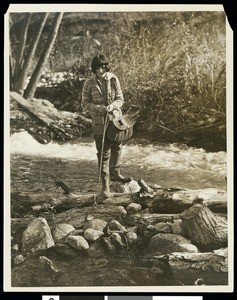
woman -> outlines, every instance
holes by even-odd
[[[94,57],[92,61],[91,67],[93,74],[84,84],[82,94],[82,108],[87,111],[89,111],[92,117],[92,128],[96,145],[99,168],[101,172],[100,176],[102,184],[102,190],[101,194],[102,198],[110,198],[110,189],[109,185],[110,181],[119,181],[123,183],[129,182],[131,178],[122,176],[120,172],[120,162],[122,146],[122,142],[115,142],[111,141],[105,137],[103,142],[103,133],[108,119],[107,115],[113,113],[113,111],[119,110],[124,105],[124,100],[123,95],[118,78],[115,74],[109,72],[110,68],[108,61],[104,55],[101,54]]]

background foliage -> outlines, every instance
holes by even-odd
[[[140,118],[137,124],[137,131],[150,133],[154,137],[165,137],[171,141],[182,140],[187,142],[200,139],[200,136],[206,136],[206,139],[217,137],[221,143],[225,145],[226,77],[226,57],[225,14],[221,12],[201,12],[132,12],[122,13],[118,12],[100,13],[65,13],[60,28],[47,68],[52,72],[67,71],[67,79],[59,84],[54,94],[48,93],[48,98],[63,98],[59,108],[74,111],[81,111],[81,91],[84,81],[90,74],[90,64],[94,54],[105,53],[111,61],[112,71],[119,77],[124,94],[127,107],[133,104],[141,108]],[[19,26],[14,26],[15,23],[19,23],[24,14],[12,14],[12,22],[11,39],[13,58],[15,48],[19,39]],[[45,96],[45,90],[39,88],[35,96]],[[32,35],[37,23],[37,15],[31,27]],[[44,32],[46,36],[50,18]],[[43,35],[41,45],[45,40]]]

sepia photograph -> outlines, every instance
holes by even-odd
[[[5,16],[4,77],[4,225],[4,291],[101,292],[228,292],[233,290],[233,148],[233,33],[222,5],[195,5],[63,4],[40,5],[32,4],[11,4]]]

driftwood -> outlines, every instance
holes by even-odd
[[[56,186],[59,186],[60,187],[64,190],[65,194],[69,194],[73,192],[73,189],[69,186],[63,181],[59,179],[56,179],[55,182]]]
[[[43,123],[49,126],[53,126],[54,125],[57,130],[58,128],[55,124],[52,124],[56,122],[54,121],[68,121],[68,120],[72,121],[77,120],[88,125],[91,125],[91,120],[86,118],[83,116],[77,113],[73,113],[61,111],[57,110],[49,101],[40,99],[33,98],[31,101],[27,100],[17,93],[12,91],[11,93],[10,91],[10,98],[18,103],[18,104],[21,108],[23,110],[29,114],[29,116],[33,117]]]
[[[210,250],[217,249],[221,247],[226,247],[227,245],[228,228],[227,221],[213,213],[209,208],[204,205],[196,204],[191,207],[183,212],[180,216],[181,220],[183,221],[187,228],[189,235],[190,239],[199,249],[204,250]]]
[[[145,257],[141,260],[146,264],[150,264],[150,268],[151,272],[168,278],[180,282],[185,282],[186,285],[207,285],[212,284],[214,279],[216,285],[224,285],[228,284],[228,248],[224,248],[212,252],[194,253],[187,253],[175,252],[171,254],[166,255],[154,256],[150,258]]]
[[[27,113],[29,119],[27,122],[33,121],[37,123],[37,128],[32,131],[30,128],[35,125],[23,127],[39,142],[42,143],[46,143],[53,139],[65,141],[77,137],[81,129],[86,130],[91,127],[91,120],[86,118],[78,113],[76,112],[70,112],[60,111],[55,108],[54,105],[47,100],[32,98],[34,99],[28,100],[24,99],[22,96],[15,92],[10,92],[10,99],[17,103],[20,110]],[[41,126],[43,133],[41,132]]]
[[[141,204],[143,210],[149,207],[149,211],[155,213],[181,213],[196,203],[197,201],[194,196],[196,191],[178,191],[174,193],[161,190],[154,194],[153,198],[143,199],[145,198],[140,199],[138,194],[118,193],[113,193],[111,198],[102,201],[96,194],[77,194],[69,193],[70,191],[69,186],[67,189],[67,195],[63,194],[50,193],[44,194],[36,192],[11,192],[11,199],[28,210],[34,206],[40,205],[44,208],[54,207],[55,211],[61,211],[73,208],[81,208],[86,206],[90,206],[98,204],[127,206],[129,203],[134,202]],[[220,200],[216,200],[216,195],[214,199],[206,200],[202,201],[209,209],[216,213],[227,213],[227,201],[224,199]],[[175,193],[175,197],[173,197]],[[177,197],[178,193],[179,197]]]
[[[53,122],[52,118],[51,118],[44,113],[43,113],[39,110],[37,108],[33,101],[28,101],[22,97],[22,96],[15,92],[11,92],[10,95],[10,97],[16,101],[24,111],[25,111],[32,116],[33,116],[38,120],[42,122],[47,125],[48,125]]]

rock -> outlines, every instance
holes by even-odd
[[[133,180],[132,180],[129,182],[124,184],[124,192],[127,193],[131,193],[131,194],[139,192],[141,188],[137,181]]]
[[[104,235],[103,231],[93,229],[89,228],[84,231],[84,236],[86,240],[91,241],[95,241],[99,239],[102,235]]]
[[[122,206],[117,206],[115,210],[116,212],[117,213],[121,215],[127,215],[127,213],[126,209]]]
[[[45,256],[40,256],[38,260],[39,264],[43,265],[41,266],[45,266],[49,267],[49,269],[53,272],[57,273],[59,272],[57,268],[53,262],[53,261],[49,259]]]
[[[84,225],[83,229],[84,227],[84,230],[88,229],[88,228],[97,230],[102,231],[103,231],[107,224],[107,222],[103,220],[99,219],[93,219],[89,221]]]
[[[147,247],[147,252],[150,254],[154,255],[167,254],[175,252],[195,252],[193,253],[199,252],[196,246],[192,245],[190,241],[190,240],[178,235],[167,233],[159,233],[155,235],[150,239],[150,240]]]
[[[14,244],[12,247],[12,251],[16,253],[19,251],[19,245],[18,244]]]
[[[42,207],[41,205],[34,205],[36,206],[32,206],[31,209],[34,211],[40,211]]]
[[[110,239],[115,246],[119,248],[124,248],[126,246],[123,240],[122,239],[121,235],[118,233],[115,232],[111,234]]]
[[[147,230],[150,231],[155,231],[155,225],[148,224],[150,225],[147,226]]]
[[[183,243],[185,244],[180,244],[180,246],[183,250],[184,251],[180,251],[183,252],[198,253],[199,252],[198,248],[194,245],[189,243]]]
[[[175,200],[182,200],[182,195],[180,193],[176,193],[174,192],[172,196],[172,199]]]
[[[141,205],[136,203],[130,203],[126,208],[127,212],[129,213],[133,213],[140,212],[142,209]]]
[[[15,257],[14,258],[14,264],[17,265],[18,265],[24,262],[25,261],[25,257],[22,255],[20,254]]]
[[[127,231],[130,232],[135,232],[136,234],[137,230],[137,226],[135,226],[127,228]]]
[[[90,214],[86,217],[87,221],[93,220],[91,219],[94,219],[94,216]]]
[[[81,236],[69,236],[66,238],[66,242],[67,241],[69,245],[78,250],[85,250],[89,249],[89,245],[85,238]]]
[[[160,233],[172,233],[171,224],[172,223],[165,222],[161,222],[159,223],[158,223],[154,226],[155,232]]]
[[[55,228],[52,231],[52,235],[55,242],[59,242],[60,240],[64,238],[70,233],[74,231],[75,229],[72,225],[68,224],[57,224]]]
[[[134,232],[130,232],[130,231],[126,233],[127,240],[129,245],[134,245],[132,244],[136,243],[137,239],[138,239],[137,234]]]
[[[123,233],[128,231],[127,230],[126,227],[125,227],[116,220],[113,220],[109,222],[109,227],[111,231],[119,231]]]
[[[45,256],[40,256],[38,260],[39,266],[38,271],[37,269],[36,275],[37,277],[42,276],[45,278],[47,278],[53,282],[57,282],[59,279],[65,272],[63,269],[59,269],[53,261],[49,259]]]
[[[28,252],[32,254],[36,254],[38,252],[43,251],[55,246],[55,244],[51,234],[51,231],[45,218],[39,217],[40,218],[33,219],[29,224],[25,231],[23,232],[22,239],[22,253],[24,253]]]
[[[151,186],[153,188],[151,189],[158,190],[163,188],[159,185],[157,184],[155,184]]]

